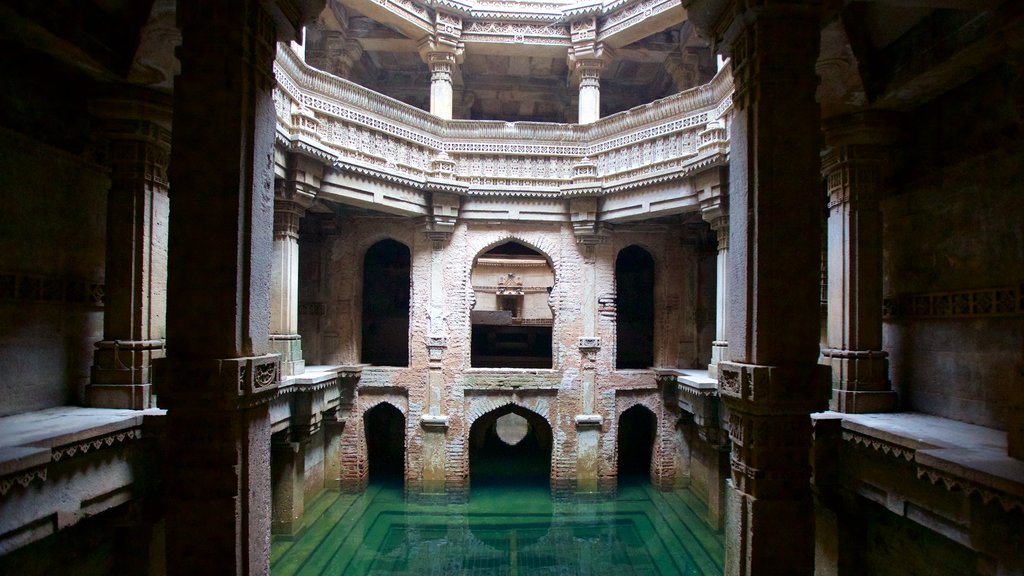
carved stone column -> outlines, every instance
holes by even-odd
[[[605,239],[602,235],[591,233],[580,233],[577,228],[577,242],[583,249],[584,255],[583,286],[581,299],[583,322],[583,334],[578,340],[581,357],[581,413],[575,416],[578,450],[576,472],[576,489],[580,492],[594,492],[598,490],[599,470],[599,457],[598,448],[603,419],[597,410],[598,396],[597,385],[597,356],[601,348],[601,341],[597,331],[597,246]]]
[[[880,206],[883,166],[890,129],[895,124],[886,118],[857,115],[827,122],[825,135],[829,148],[823,160],[822,170],[827,180],[829,214],[828,219],[828,315],[827,346],[821,354],[832,369],[832,410],[850,413],[881,412],[894,410],[897,395],[889,386],[887,353],[882,350],[882,217]]]
[[[163,356],[165,332],[168,212],[169,208],[167,171],[170,157],[170,99],[158,94],[140,92],[92,101],[89,108],[103,123],[102,132],[108,143],[107,162],[111,169],[111,185],[107,206],[106,284],[104,318],[104,339],[96,344],[91,382],[86,389],[86,399],[90,407],[144,409],[156,404],[152,392],[152,360]]]
[[[579,93],[577,123],[588,124],[600,119],[600,76],[606,61],[611,55],[611,49],[596,41],[597,18],[589,17],[571,23],[571,36],[572,46],[569,52],[568,61],[572,83],[578,86]]]
[[[710,225],[716,235],[717,243],[716,294],[716,325],[715,338],[712,343],[711,360],[708,366],[708,378],[718,379],[718,364],[727,358],[728,342],[729,298],[728,268],[729,250],[729,220],[727,198],[722,198],[719,204],[702,211],[702,216]]]
[[[454,98],[454,84],[461,84],[458,66],[463,58],[464,48],[460,40],[462,29],[462,19],[458,16],[438,10],[435,14],[435,33],[419,44],[420,57],[429,65],[431,76],[430,113],[444,119],[452,119]]]
[[[281,355],[282,377],[302,374],[305,370],[300,337],[298,333],[298,303],[299,255],[298,236],[300,220],[318,192],[323,169],[321,163],[295,155],[289,158],[286,178],[275,187],[271,303],[271,332],[269,337],[272,351]]]
[[[720,397],[729,409],[732,469],[728,500],[725,574],[736,576],[774,574],[809,576],[814,573],[814,538],[810,479],[811,413],[826,407],[827,369],[817,364],[819,347],[820,182],[819,165],[819,110],[815,100],[820,2],[806,1],[760,4],[733,12],[717,1],[716,41],[731,49],[735,87],[729,174],[728,360],[718,363]],[[691,3],[691,14],[703,8]]]
[[[274,117],[272,65],[277,41],[294,39],[296,29],[320,10],[324,2],[228,0],[214,4],[197,0],[180,0],[176,10],[184,42],[177,52],[183,68],[175,83],[171,176],[174,198],[170,211],[167,337],[174,343],[158,373],[161,402],[167,409],[168,476],[167,481],[166,552],[167,574],[193,576],[199,566],[203,572],[222,574],[268,574],[271,520],[270,427],[268,404],[281,380],[278,356],[268,353],[274,188],[273,165]]]

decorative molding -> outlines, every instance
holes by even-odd
[[[974,482],[964,477],[955,475],[951,473],[922,465],[918,465],[916,472],[918,479],[926,479],[933,485],[937,485],[941,482],[947,491],[961,491],[967,496],[977,495],[985,505],[997,499],[1005,512],[1009,512],[1014,509],[1024,512],[1024,499],[1018,496]]]
[[[278,120],[277,141],[286,148],[301,150],[344,170],[423,191],[443,190],[457,195],[554,198],[575,197],[581,193],[592,197],[642,188],[692,176],[725,163],[728,151],[728,126],[719,119],[731,108],[732,79],[727,68],[708,84],[584,125],[520,122],[446,120],[305,65],[288,48],[280,48],[274,70],[278,83],[273,93]],[[487,29],[512,33],[511,25],[491,23]],[[480,23],[467,22],[463,34],[482,29]],[[584,184],[578,169],[593,165]]]
[[[883,318],[911,317],[918,318],[962,318],[985,317],[1009,317],[1018,316],[1024,313],[1024,284],[1014,286],[957,291],[902,295],[883,299]]]
[[[914,461],[916,450],[881,440],[880,439],[844,430],[842,434],[843,440],[851,443],[857,446],[862,446],[895,458],[901,458],[908,462]]]
[[[103,283],[67,277],[0,272],[0,301],[10,300],[28,302],[60,302],[95,307],[104,306],[105,287]]]
[[[16,483],[24,488],[37,479],[41,482],[45,482],[47,478],[47,467],[40,467],[31,470],[23,471],[1,478],[0,479],[0,496],[6,496]]]
[[[137,426],[132,428],[124,429],[83,439],[49,448],[38,447],[39,457],[33,456],[33,465],[25,469],[17,470],[0,478],[0,496],[5,496],[16,484],[27,488],[33,481],[46,482],[48,475],[48,466],[55,463],[68,460],[111,447],[122,445],[130,441],[143,439],[142,427]]]

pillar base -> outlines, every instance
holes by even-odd
[[[727,359],[728,345],[728,341],[719,341],[717,340],[712,342],[711,355],[711,360],[707,369],[709,378],[714,379],[718,379],[718,363]]]
[[[823,349],[822,354],[825,363],[830,366],[833,392],[829,407],[833,410],[846,413],[890,412],[896,409],[896,393],[890,389],[888,377],[888,355],[886,351],[866,350]]]
[[[856,391],[837,389],[833,388],[829,408],[837,412],[856,414],[886,412],[895,411],[897,406],[897,395],[895,391]]]
[[[92,407],[126,409],[145,409],[155,406],[152,394],[152,361],[164,357],[164,340],[105,340],[96,343],[90,383],[86,388],[86,404]]]
[[[99,384],[93,383],[86,386],[86,404],[91,407],[118,409],[142,410],[155,407],[155,400],[151,384]]]
[[[269,338],[269,342],[271,351],[280,355],[281,359],[281,374],[283,378],[291,376],[302,375],[305,371],[305,362],[302,355],[301,336],[297,334],[283,335],[278,335],[272,334]]]

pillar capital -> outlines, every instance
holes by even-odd
[[[431,74],[431,85],[430,112],[435,115],[444,119],[451,119],[453,111],[454,84],[461,84],[461,77],[458,66],[462,61],[464,50],[462,43],[449,37],[438,35],[425,37],[419,44],[419,52],[424,62],[428,64]]]
[[[590,41],[585,43],[575,44],[570,48],[567,58],[567,62],[570,73],[570,81],[579,87],[599,85],[600,76],[606,66],[614,56],[613,50],[602,43]]]

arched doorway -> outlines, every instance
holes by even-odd
[[[620,481],[640,481],[650,478],[653,450],[657,426],[656,416],[646,406],[636,405],[624,411],[619,418],[617,437],[617,463],[618,477]]]
[[[637,368],[644,369],[654,365],[654,260],[648,252],[639,246],[634,245],[621,250],[616,260],[616,368],[621,369]]]
[[[475,420],[471,427],[469,436],[470,478],[474,486],[502,484],[549,484],[552,448],[552,431],[547,421],[536,413],[517,405],[508,405],[487,413]]]
[[[401,411],[392,405],[384,402],[368,410],[364,415],[364,429],[370,480],[392,483],[404,483],[405,435],[405,418]]]
[[[381,366],[408,366],[409,355],[410,251],[405,245],[393,240],[387,239],[376,243],[365,253],[363,270],[361,362]]]
[[[552,368],[552,335],[554,315],[548,303],[548,297],[554,284],[554,272],[547,258],[542,254],[520,243],[509,241],[494,247],[479,256],[474,264],[471,277],[476,303],[471,313],[472,328],[471,343],[471,366],[494,368]]]

